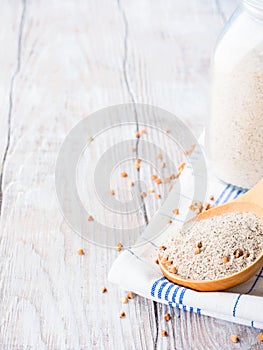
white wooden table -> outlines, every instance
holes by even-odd
[[[1,298],[0,349],[115,349],[258,349],[262,348],[256,338],[257,330],[196,315],[178,311],[167,325],[168,338],[161,337],[160,332],[164,324],[163,315],[168,310],[165,306],[137,297],[126,306],[127,319],[118,319],[118,313],[121,308],[118,288],[107,283],[107,273],[118,253],[113,250],[101,249],[82,239],[67,226],[58,208],[54,183],[54,173],[57,154],[64,138],[76,123],[89,114],[101,108],[120,103],[135,101],[159,106],[181,117],[196,132],[200,131],[208,117],[209,60],[218,34],[236,5],[237,0],[138,1],[118,0],[83,1],[6,0],[1,2],[0,47],[1,82],[0,87],[0,197],[1,201],[0,282]],[[239,334],[241,340],[240,344],[230,344],[229,335]],[[100,289],[102,285],[108,286],[108,293],[102,295]],[[77,255],[78,248],[84,248],[85,256]]]

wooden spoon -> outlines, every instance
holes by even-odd
[[[212,280],[196,280],[184,279],[170,272],[165,265],[161,263],[161,257],[158,256],[159,265],[165,277],[176,284],[200,291],[217,291],[227,289],[233,287],[246,281],[254,275],[263,265],[263,250],[261,254],[251,265],[235,274],[223,278]],[[192,220],[205,220],[217,216],[233,212],[249,212],[253,213],[259,217],[263,223],[263,178],[259,183],[246,193],[234,200],[225,204],[212,208],[200,214]]]

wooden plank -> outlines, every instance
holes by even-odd
[[[21,35],[22,33],[24,16],[24,6],[19,3],[14,9],[9,2],[4,2],[2,5],[2,12],[5,18],[5,24],[0,27],[0,44],[3,49],[4,54],[1,55],[0,60],[0,64],[2,68],[1,73],[0,98],[0,116],[1,114],[0,123],[0,212],[1,214],[2,198],[2,189],[3,175],[7,154],[10,146],[11,132],[11,119],[13,111],[13,99],[16,77],[19,72],[20,68]]]
[[[4,169],[0,251],[1,256],[0,277],[1,313],[0,344],[2,349],[22,348],[41,349],[210,349],[226,348],[231,333],[237,333],[242,340],[240,348],[259,348],[256,338],[256,330],[188,313],[176,311],[171,323],[165,324],[162,318],[168,307],[137,297],[125,305],[120,305],[119,298],[125,294],[107,283],[107,274],[111,264],[118,255],[116,251],[95,246],[82,239],[68,227],[59,210],[54,185],[54,173],[57,154],[64,138],[74,125],[91,112],[110,105],[132,101],[148,103],[160,106],[183,117],[196,132],[200,132],[208,110],[208,62],[212,47],[225,18],[229,15],[236,3],[231,1],[220,2],[201,1],[133,2],[121,0],[117,2],[101,1],[47,2],[41,1],[14,1],[3,6],[1,28],[1,47],[7,54],[1,56],[1,65],[5,74],[0,90],[1,112],[1,158],[2,162],[8,134],[7,121],[9,115],[12,126]],[[19,34],[21,38],[20,67],[17,71],[17,59]],[[122,307],[128,315],[125,319],[118,319],[118,313]],[[10,115],[10,85],[13,78],[12,112]],[[160,331],[165,326],[170,336],[162,339]],[[101,294],[100,289],[102,285],[108,286],[108,293]],[[80,257],[76,252],[81,246],[86,254]],[[148,203],[149,210],[158,204]]]

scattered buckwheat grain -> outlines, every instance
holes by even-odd
[[[234,253],[235,258],[238,258],[242,256],[243,254],[243,250],[239,248],[235,250]]]
[[[239,339],[237,335],[234,334],[230,336],[230,340],[234,343],[238,343],[239,341]]]
[[[224,264],[229,262],[229,258],[226,256],[222,258],[221,260],[222,264],[223,262]]]
[[[200,248],[196,248],[194,252],[195,256],[196,255],[201,253],[201,249]]]
[[[178,167],[178,171],[181,172],[184,170],[186,164],[187,163],[184,162],[180,163]]]
[[[171,318],[170,314],[168,313],[167,312],[164,316],[164,320],[167,321],[169,321]]]
[[[199,201],[193,201],[191,205],[190,204],[189,209],[197,214],[201,213],[203,209],[203,204]]]
[[[191,155],[194,150],[196,146],[196,145],[193,144],[189,150],[185,150],[183,153],[185,154],[183,155]]]
[[[129,291],[127,295],[128,299],[133,299],[134,298],[134,294],[130,291],[130,293]]]
[[[121,242],[118,242],[116,245],[116,249],[119,253],[121,251],[123,246]]]
[[[94,219],[92,215],[89,215],[88,217],[88,221],[93,221]]]
[[[104,286],[102,286],[101,291],[102,293],[106,293],[107,292],[107,288]]]
[[[209,203],[205,203],[203,207],[202,211],[206,211],[210,209],[211,208],[211,204]]]
[[[127,316],[126,315],[124,311],[123,310],[119,312],[119,318],[123,318]]]
[[[174,274],[178,273],[177,272],[177,268],[174,266],[172,267],[171,267],[169,271]]]
[[[124,304],[128,303],[128,297],[126,296],[127,297],[122,297],[120,300],[122,304]]]

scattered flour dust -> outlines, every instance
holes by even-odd
[[[161,261],[171,272],[175,270],[178,276],[186,279],[201,280],[212,280],[222,278],[238,272],[245,268],[254,262],[262,252],[263,248],[263,226],[261,220],[255,215],[251,213],[229,213],[221,216],[216,216],[208,220],[197,221],[194,223],[187,223],[170,238],[159,250]]]

